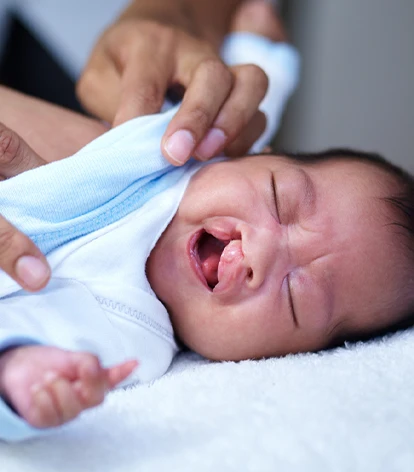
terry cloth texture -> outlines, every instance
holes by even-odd
[[[284,358],[257,361],[213,363],[189,353],[179,354],[167,374],[155,382],[111,393],[103,406],[88,413],[79,420],[46,437],[19,444],[0,443],[0,471],[5,472],[168,472],[172,471],[191,472],[412,472],[414,468],[414,375],[414,329],[365,344],[358,344],[316,354],[291,355]]]

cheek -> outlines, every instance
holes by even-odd
[[[146,264],[146,273],[150,284],[157,296],[163,303],[171,303],[170,297],[177,292],[176,279],[180,274],[184,273],[185,256],[183,247],[185,246],[180,235],[176,230],[175,218],[164,232],[151,252]]]
[[[252,213],[256,212],[263,198],[262,191],[262,186],[257,184],[256,179],[250,176],[246,176],[237,172],[233,167],[231,171],[206,173],[200,178],[190,182],[179,207],[179,216],[188,223],[196,223],[213,216],[235,216],[241,218],[249,218]]]
[[[207,303],[193,299],[191,303],[180,304],[185,309],[174,310],[170,309],[170,316],[173,326],[175,332],[178,337],[187,347],[205,357],[214,360],[224,360],[224,355],[229,353],[223,351],[223,346],[228,346],[228,341],[231,340],[231,329],[226,320],[224,314],[221,316],[212,312]]]
[[[190,349],[211,360],[227,360],[231,358],[234,350],[234,340],[235,326],[230,317],[227,309],[216,309],[212,308],[208,300],[198,300],[193,297],[192,301],[181,305],[179,310],[170,309],[170,315],[174,330],[179,339]]]
[[[279,322],[284,318],[276,316],[274,302],[270,302],[266,299],[262,300],[255,298],[254,301],[228,306],[212,307],[208,301],[192,300],[193,306],[175,313],[171,312],[172,322],[178,336],[189,348],[209,359],[234,361],[271,356],[277,354],[277,347],[284,338],[289,339],[286,326]]]

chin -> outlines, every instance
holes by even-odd
[[[251,355],[254,353],[249,353],[248,350],[243,347],[237,346],[230,346],[224,341],[219,345],[216,343],[208,343],[198,340],[198,342],[192,342],[184,343],[186,347],[209,360],[214,361],[232,361],[234,362],[252,359],[259,359],[265,357],[262,355]]]

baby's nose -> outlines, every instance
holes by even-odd
[[[282,280],[288,271],[289,263],[289,252],[287,242],[285,236],[279,231],[262,230],[251,234],[250,237],[246,236],[246,243],[244,246],[244,264],[247,269],[245,281],[248,287],[252,290],[257,290],[270,278],[273,280],[278,279]]]

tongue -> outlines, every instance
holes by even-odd
[[[205,233],[200,240],[198,250],[202,272],[209,286],[212,288],[218,283],[218,277],[217,275],[220,258],[224,248],[225,248],[226,244],[207,233]]]

